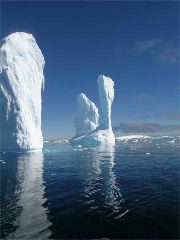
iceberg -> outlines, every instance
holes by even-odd
[[[99,120],[99,115],[98,110],[95,104],[87,98],[85,94],[82,93],[77,96],[77,106],[78,104],[77,111],[77,116],[75,121],[76,127],[76,137],[79,137],[89,133],[95,129],[97,128]]]
[[[8,150],[12,149],[17,150],[25,150],[42,149],[43,145],[43,139],[41,129],[41,94],[44,83],[43,67],[45,63],[44,58],[33,36],[23,32],[17,32],[9,35],[2,40],[0,46],[0,56],[1,54],[0,63],[0,99],[1,97],[0,106],[1,111],[0,118],[1,124],[0,137],[1,143],[0,148]]]
[[[78,105],[78,109],[76,121],[76,135],[70,140],[74,144],[97,145],[104,145],[108,144],[115,145],[115,138],[112,130],[111,121],[111,109],[112,103],[114,99],[114,83],[111,78],[101,75],[98,78],[98,84],[100,103],[100,110],[98,116],[98,110],[95,106],[95,104],[88,99],[85,95],[80,94],[77,101]]]
[[[111,78],[100,75],[98,78],[98,85],[100,101],[100,124],[101,128],[110,129],[111,127],[111,106],[114,99],[114,83]]]

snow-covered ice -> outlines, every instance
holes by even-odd
[[[98,116],[98,110],[94,103],[89,100],[84,94],[80,94],[78,98],[78,109],[77,113],[78,117],[76,119],[76,137],[72,138],[71,142],[77,144],[93,145],[106,144],[115,144],[115,138],[112,130],[111,123],[111,107],[114,97],[114,83],[111,78],[100,75],[98,78],[98,84],[100,103],[100,110]]]
[[[145,135],[126,135],[128,136],[124,136],[116,137],[116,140],[123,141],[129,140],[144,139],[151,139],[152,137]]]
[[[1,142],[1,149],[29,150],[36,149],[41,149],[43,146],[43,141],[41,129],[41,93],[44,82],[43,68],[45,63],[44,58],[33,36],[23,32],[17,32],[9,35],[1,41],[0,52],[1,57],[0,60],[0,97],[1,99],[0,104],[1,112],[0,116],[1,126],[0,136]]]
[[[99,120],[99,115],[98,110],[95,104],[87,98],[85,94],[82,93],[77,96],[77,116],[75,121],[76,125],[76,137],[78,137],[89,133],[95,129],[97,128]]]

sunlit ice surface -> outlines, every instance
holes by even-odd
[[[73,145],[69,143],[51,142],[45,142],[43,152],[16,153],[12,152],[1,152],[0,162],[1,172],[1,238],[12,239],[64,239],[69,238],[73,239],[84,238],[117,238],[121,239],[128,238],[150,238],[173,239],[178,238],[179,186],[179,137],[146,137],[131,136],[117,139],[115,146],[91,146]]]

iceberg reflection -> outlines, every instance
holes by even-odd
[[[117,178],[114,171],[115,159],[115,147],[111,145],[109,146],[102,146],[96,149],[91,152],[91,159],[87,177],[84,188],[85,196],[87,201],[85,202],[92,204],[92,209],[100,209],[100,211],[108,211],[109,216],[113,215],[114,218],[118,218],[126,214],[127,210],[125,210],[124,205],[124,201],[118,185]]]
[[[15,231],[8,235],[7,239],[47,239],[51,234],[49,227],[51,224],[47,217],[47,209],[43,205],[46,200],[44,197],[44,190],[42,174],[43,174],[43,153],[28,153],[24,154],[18,155],[17,164],[17,183],[15,192],[15,196],[17,199],[17,207],[21,209],[20,213],[16,219],[14,223],[17,227]]]

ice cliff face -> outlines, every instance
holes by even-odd
[[[41,129],[41,93],[44,82],[43,67],[44,69],[44,58],[34,38],[31,34],[21,32],[17,32],[8,36],[1,41],[0,50],[0,120],[1,124],[0,135],[0,149],[19,149],[24,150],[37,149],[41,149],[43,145],[43,141]]]
[[[94,130],[98,125],[99,117],[98,110],[94,103],[89,100],[86,96],[85,94],[81,93],[77,98],[77,102],[78,108],[77,108],[76,127],[76,137],[78,137],[86,134]]]
[[[78,100],[78,110],[76,122],[76,136],[72,139],[72,143],[92,145],[109,144],[115,144],[115,138],[112,130],[111,123],[111,107],[114,97],[114,83],[111,78],[100,75],[98,78],[98,83],[100,102],[100,117],[97,116],[98,110],[94,106],[96,105],[90,101],[84,94],[79,96],[80,100]]]
[[[114,97],[114,83],[111,78],[100,75],[98,78],[98,85],[100,101],[100,127],[104,129],[108,129],[111,128],[111,107]]]

